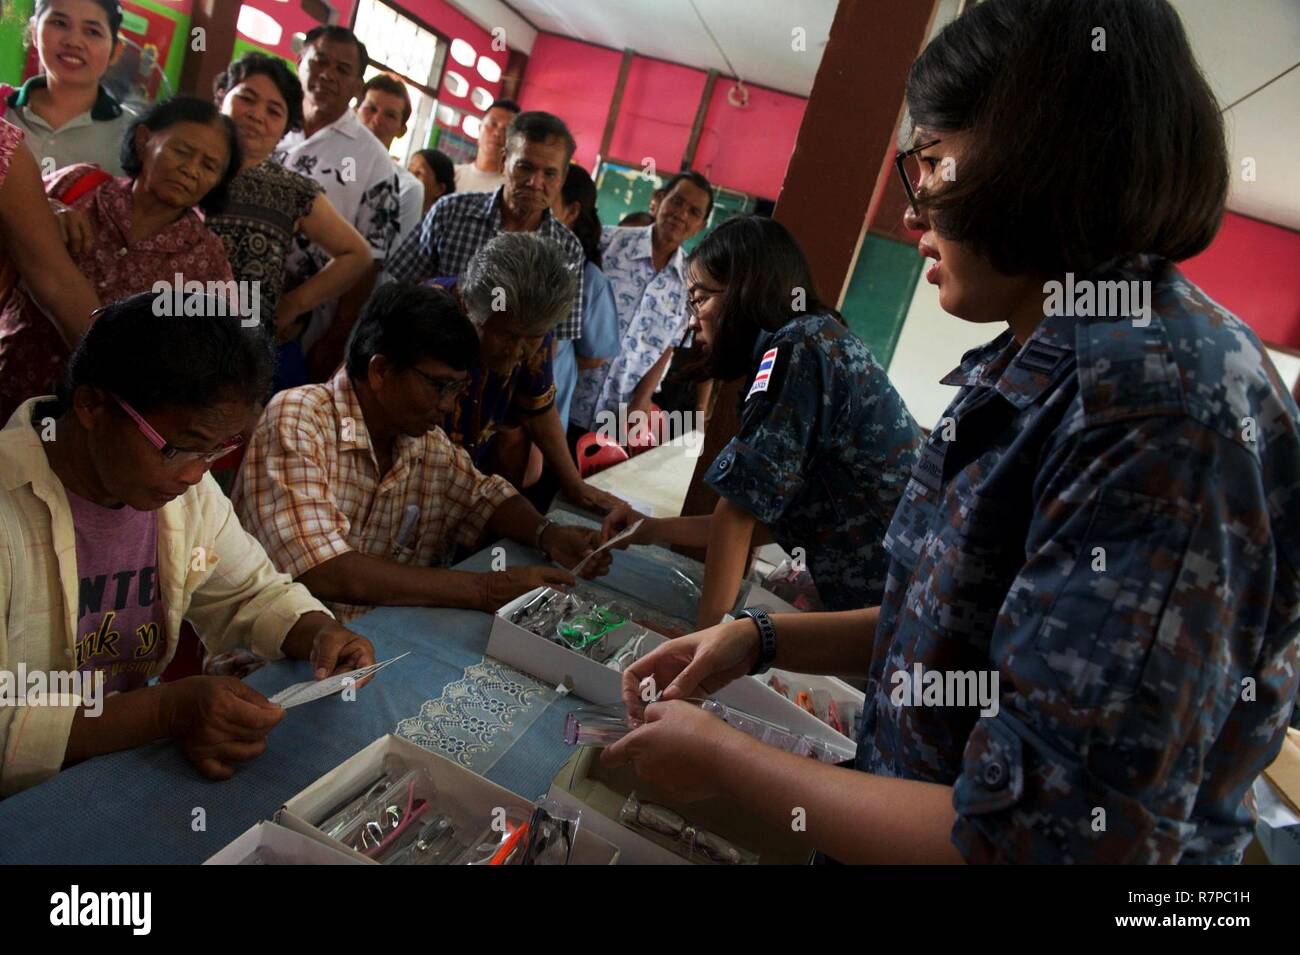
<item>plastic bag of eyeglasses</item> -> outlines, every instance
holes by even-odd
[[[862,717],[862,707],[855,699],[837,699],[829,690],[788,682],[776,673],[769,673],[767,680],[768,686],[850,739],[857,738]]]
[[[543,799],[538,803],[529,822],[527,837],[527,846],[520,860],[521,865],[568,865],[571,860],[580,820],[580,813],[549,799]]]
[[[599,603],[574,593],[567,593],[548,588],[511,613],[510,621],[536,635],[550,640],[603,664],[634,640],[645,635],[645,628],[630,622],[630,610],[617,603]]]
[[[480,826],[467,827],[456,822],[449,814],[437,814],[421,825],[410,829],[399,838],[380,861],[391,865],[501,865],[514,863],[521,857],[526,846],[529,817],[517,809],[511,808]]]
[[[695,826],[678,813],[661,805],[641,801],[633,791],[619,812],[619,820],[624,826],[647,835],[654,841],[669,848],[675,853],[696,863],[718,865],[756,865],[759,861],[759,854],[738,846],[708,830]]]
[[[844,755],[822,739],[793,731],[786,727],[729,706],[713,699],[699,700],[700,708],[719,717],[733,727],[767,744],[796,755],[813,758],[826,763],[837,764],[843,761]]]
[[[437,795],[436,786],[427,770],[407,768],[399,759],[385,760],[383,773],[331,813],[318,827],[324,833],[365,856],[384,863],[396,847],[432,817]]]

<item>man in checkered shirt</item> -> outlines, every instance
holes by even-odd
[[[418,228],[408,235],[386,263],[385,274],[391,279],[416,283],[433,278],[462,276],[476,252],[500,232],[535,231],[560,243],[565,248],[572,271],[581,278],[586,260],[578,238],[550,214],[550,206],[562,188],[576,144],[565,124],[553,114],[534,111],[518,114],[507,131],[504,186],[492,193],[454,193],[435,202]],[[581,282],[570,313],[556,328],[556,340],[565,342],[580,337],[583,309]]]
[[[594,549],[599,532],[551,523],[501,477],[488,477],[474,469],[466,452],[452,444],[437,424],[450,412],[468,379],[467,369],[480,361],[478,335],[452,295],[443,290],[390,282],[374,292],[352,334],[344,367],[328,383],[284,390],[272,399],[252,436],[232,498],[243,527],[260,540],[274,564],[304,585],[343,622],[376,605],[437,606],[491,611],[538,586],[573,583],[572,574],[549,566],[527,566],[477,574],[446,569],[458,547],[474,549],[503,536],[537,549],[547,558],[572,567]],[[583,576],[603,575],[611,563],[607,551],[590,560]]]

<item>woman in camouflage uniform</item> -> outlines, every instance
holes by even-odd
[[[719,795],[775,828],[802,819],[809,846],[845,862],[1239,862],[1254,826],[1243,796],[1281,748],[1300,674],[1300,442],[1296,407],[1254,332],[1185,279],[1172,264],[1204,250],[1219,228],[1228,186],[1228,158],[1218,104],[1197,67],[1179,18],[1166,0],[985,0],[946,26],[912,66],[906,94],[916,133],[899,166],[916,159],[907,214],[944,310],[966,321],[1009,324],[992,342],[968,352],[947,382],[960,388],[922,453],[884,540],[890,559],[882,603],[866,611],[738,620],[665,644],[625,671],[624,697],[639,712],[638,682],[652,676],[668,701],[644,708],[648,723],[604,752],[608,764],[631,764],[660,789],[688,797]],[[796,758],[743,735],[683,700],[767,665],[865,679],[866,702],[855,771]]]
[[[810,570],[823,605],[833,610],[852,610],[880,603],[889,559],[881,543],[915,461],[922,435],[880,365],[835,310],[819,302],[805,256],[787,229],[771,219],[740,215],[717,226],[688,259],[688,304],[697,347],[704,348],[703,372],[708,379],[744,380],[738,433],[717,456],[704,478],[720,497],[712,515],[646,520],[628,543],[665,543],[707,548],[706,577],[698,617],[699,626],[713,625],[733,606],[758,524],[766,525],[773,539]],[[606,519],[605,538],[643,516],[620,507]]]

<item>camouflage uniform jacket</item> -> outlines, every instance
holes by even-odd
[[[862,341],[831,315],[821,314],[797,318],[775,332],[760,334],[755,350],[756,374],[741,403],[739,432],[714,460],[704,478],[714,490],[770,527],[775,540],[795,556],[804,555],[822,602],[831,610],[859,609],[880,603],[888,560],[881,541],[915,462],[922,435],[886,375]]]
[[[1162,260],[1141,257],[1113,267],[1107,278],[1152,282],[1149,319],[1047,316],[1021,348],[1008,333],[968,353],[945,382],[963,386],[925,446],[885,540],[892,562],[874,645],[857,763],[865,771],[954,785],[956,820],[951,839],[969,862],[1237,862],[1253,828],[1243,794],[1279,750],[1296,693],[1300,610],[1300,459],[1296,408],[1255,335]],[[940,706],[907,705],[899,672],[951,674],[983,671],[998,678],[996,713],[945,696]]]

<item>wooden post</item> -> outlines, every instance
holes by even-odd
[[[706,116],[708,111],[716,81],[719,74],[716,69],[710,69],[708,72],[687,144],[682,158],[681,167],[682,171],[689,171],[692,167]]]
[[[940,0],[840,0],[773,217],[789,229],[806,254],[822,301],[838,303],[846,289],[869,218],[873,197],[893,185],[888,158],[892,155],[908,69],[928,37]],[[711,514],[718,496],[703,481],[704,472],[739,428],[738,398],[748,381],[735,381],[721,387],[683,509],[683,515]]]
[[[623,54],[618,77],[611,101],[597,159],[597,166],[608,155],[621,105],[627,80],[629,75],[633,60],[634,52],[631,48],[625,48]]]

